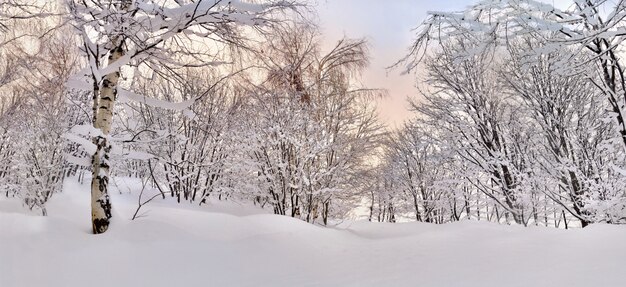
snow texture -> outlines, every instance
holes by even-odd
[[[334,227],[325,228],[287,217],[267,214],[253,207],[221,202],[212,203],[205,207],[175,205],[165,201],[152,202],[142,210],[150,213],[134,222],[129,220],[136,207],[136,196],[127,193],[138,188],[117,177],[116,182],[119,192],[113,190],[114,222],[107,234],[90,235],[89,214],[89,188],[70,181],[65,183],[65,193],[55,195],[48,205],[50,216],[44,217],[21,213],[18,200],[0,197],[0,287],[48,286],[169,286],[481,286],[569,286],[625,286],[626,274],[623,268],[626,264],[626,227],[597,224],[585,229],[563,230],[547,228],[526,228],[468,221],[443,225],[416,223],[395,224],[346,221]]]

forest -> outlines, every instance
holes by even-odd
[[[46,204],[61,192],[64,181],[88,182],[91,198],[91,222],[93,234],[107,231],[115,208],[109,197],[116,178],[134,178],[142,184],[132,195],[139,200],[133,220],[154,202],[170,198],[182,204],[201,206],[224,200],[256,206],[277,214],[324,226],[356,217],[379,222],[414,221],[441,224],[465,220],[560,228],[584,227],[597,223],[626,224],[626,1],[575,0],[564,10],[536,0],[481,0],[459,12],[432,12],[409,33],[415,40],[404,56],[388,66],[389,71],[415,78],[417,88],[410,98],[411,116],[399,129],[390,127],[378,117],[377,104],[389,96],[387,91],[364,83],[362,76],[371,59],[367,38],[343,38],[330,49],[322,49],[323,36],[316,22],[315,6],[307,1],[133,0],[69,0],[63,1],[3,0],[0,9],[0,196],[17,199],[34,214],[49,215]]]

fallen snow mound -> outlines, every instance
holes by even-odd
[[[88,188],[73,184],[50,201],[47,218],[21,212],[17,201],[0,197],[0,287],[53,286],[137,286],[376,286],[551,286],[594,286],[617,287],[626,286],[626,228],[622,226],[595,225],[583,230],[559,230],[547,228],[527,228],[469,221],[439,226],[419,223],[386,224],[365,222],[345,222],[335,227],[319,227],[290,218],[267,214],[256,208],[223,203],[215,203],[203,208],[157,202],[145,206],[148,215],[134,221],[129,220],[135,209],[136,196],[114,194],[115,220],[110,230],[102,235],[90,235]]]

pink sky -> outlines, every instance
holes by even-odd
[[[371,64],[363,76],[363,83],[369,88],[383,88],[388,90],[389,96],[379,102],[380,118],[392,128],[400,126],[402,122],[410,117],[407,102],[407,97],[417,95],[415,75],[400,75],[400,71],[394,70],[389,71],[385,69],[404,56],[412,41],[413,35],[412,29],[419,25],[426,16],[428,11],[459,11],[470,5],[474,4],[477,0],[324,0],[320,0],[317,8],[320,19],[320,25],[323,30],[326,46],[331,46],[344,35],[353,38],[365,37],[370,42]],[[553,4],[562,7],[571,0],[541,0]]]
[[[380,118],[391,128],[399,126],[411,115],[408,110],[407,97],[416,95],[415,80],[415,75],[401,75],[399,70],[386,70],[386,68],[404,56],[411,43],[413,35],[411,29],[417,26],[427,15],[427,11],[438,10],[461,10],[474,1],[470,0],[442,0],[438,1],[398,0],[329,0],[319,2],[318,10],[320,17],[320,24],[324,34],[326,45],[331,46],[344,35],[353,38],[365,37],[369,42],[370,46],[371,64],[363,76],[363,83],[369,88],[385,88],[388,92],[389,96],[379,101]]]

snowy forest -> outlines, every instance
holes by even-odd
[[[414,42],[403,58],[389,65],[390,71],[416,78],[416,94],[410,98],[412,117],[399,129],[388,128],[376,115],[376,102],[386,98],[386,91],[366,84],[359,76],[370,60],[367,40],[345,37],[328,50],[321,50],[322,36],[315,23],[313,7],[304,2],[282,1],[251,3],[240,1],[66,1],[62,3],[21,0],[0,3],[0,188],[2,196],[20,199],[25,207],[46,216],[46,202],[60,192],[63,181],[90,181],[93,233],[106,232],[112,212],[108,191],[114,177],[129,177],[141,180],[139,207],[154,199],[172,197],[178,202],[201,205],[216,201],[233,201],[254,204],[278,214],[326,225],[329,221],[361,216],[373,221],[446,223],[465,219],[565,228],[596,223],[626,224],[626,78],[625,73],[626,5],[625,1],[574,1],[567,11],[536,1],[482,1],[461,12],[433,12],[414,32]]]
[[[488,0],[462,1],[464,9],[423,13],[422,19],[411,19],[414,30],[396,31],[411,39],[398,57],[381,68],[370,65],[377,56],[369,38],[346,35],[337,41],[327,39],[318,12],[320,0],[0,0],[0,286],[617,286],[624,284],[626,221],[626,0]],[[380,116],[380,105],[396,95],[363,77],[371,69],[412,79],[413,89],[405,99],[407,119],[397,126]],[[103,281],[93,280],[110,267],[114,275]],[[389,1],[419,7],[422,1]]]

